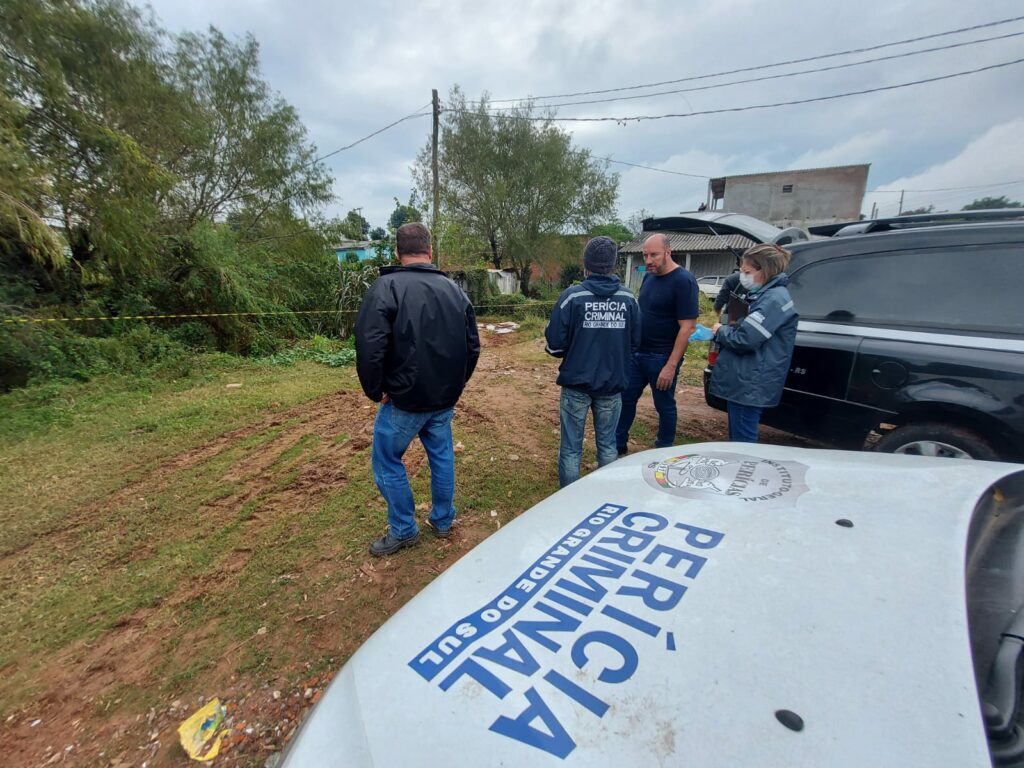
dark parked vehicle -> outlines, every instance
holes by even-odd
[[[875,450],[936,456],[1015,461],[1024,460],[1024,312],[1020,300],[1024,279],[1024,223],[1021,210],[867,221],[810,230],[831,238],[791,245],[790,290],[801,318],[796,346],[781,405],[764,413],[762,423],[841,447],[860,448],[873,443]],[[705,398],[710,405],[724,410],[724,404],[706,392],[711,368],[705,370]]]

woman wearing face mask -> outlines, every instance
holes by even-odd
[[[736,326],[724,326],[720,323],[713,325],[714,339],[721,347],[717,362],[713,367],[709,387],[711,394],[728,401],[729,440],[739,442],[757,442],[759,421],[764,408],[774,407],[780,401],[795,345],[798,316],[787,288],[789,278],[785,271],[790,261],[790,253],[777,245],[761,244],[744,251],[740,267],[740,284],[749,291],[747,298],[749,308],[747,316]]]

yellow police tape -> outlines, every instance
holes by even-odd
[[[239,312],[225,313],[160,314],[156,315],[111,316],[66,317],[44,318],[10,318],[3,320],[3,324],[29,324],[100,321],[137,320],[176,319],[224,317],[324,314],[353,314],[354,310],[341,311],[337,310],[310,310],[306,311]]]
[[[128,320],[137,321],[171,319],[213,318],[220,317],[246,317],[325,314],[347,315],[356,314],[358,310],[306,310],[304,311],[279,311],[211,313],[171,314],[73,317],[29,318],[6,318],[1,323],[7,325],[24,324],[68,323],[98,321],[121,321]],[[485,308],[488,312],[501,309],[511,309],[553,305],[553,301],[530,301],[518,304],[495,305]]]

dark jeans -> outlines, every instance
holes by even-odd
[[[402,459],[412,440],[418,436],[427,454],[431,477],[431,509],[429,520],[441,531],[449,529],[454,521],[455,511],[453,503],[455,483],[453,447],[451,425],[453,409],[419,413],[403,411],[389,402],[379,408],[374,427],[372,450],[372,468],[375,481],[387,504],[390,532],[395,538],[405,539],[415,535],[418,530],[414,514],[414,500]]]
[[[677,408],[675,398],[675,393],[679,367],[668,390],[658,390],[656,384],[658,375],[668,360],[669,354],[664,354],[645,352],[637,352],[632,355],[630,367],[629,382],[626,389],[622,394],[622,405],[616,433],[616,445],[619,452],[624,451],[627,446],[629,431],[635,418],[636,405],[645,387],[650,386],[655,407],[659,417],[659,425],[654,447],[667,447],[675,444],[677,420]]]
[[[742,405],[728,400],[727,406],[729,421],[729,441],[736,442],[758,443],[758,429],[760,417],[763,409],[759,407]]]
[[[620,411],[620,395],[595,397],[579,390],[563,387],[561,392],[560,409],[561,438],[558,459],[559,487],[565,487],[579,478],[585,425],[588,412],[592,410],[597,450],[598,466],[605,466],[616,459],[615,431]]]

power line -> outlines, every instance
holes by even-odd
[[[720,83],[634,95],[612,97],[601,99],[544,104],[543,108],[553,108],[597,104],[651,98],[661,96],[710,90],[737,85],[753,83],[850,68],[885,61],[910,57],[922,54],[952,49],[1016,37],[1024,35],[1024,31],[912,51],[853,62],[792,72],[775,74]],[[513,110],[519,107],[501,107],[490,110],[497,112]]]
[[[1024,20],[1024,15],[977,25],[865,47],[807,57],[785,61],[687,77],[666,81],[614,88],[511,99],[500,99],[490,100],[491,104],[558,98],[569,98],[651,88],[759,70],[820,60],[854,54],[869,52],[886,48],[998,26]]]
[[[674,171],[625,161],[617,160],[609,156],[601,158],[609,162],[643,169],[663,173],[705,180],[712,178],[711,176]]]
[[[425,108],[431,106],[431,102],[418,108],[414,112],[376,130],[364,136],[349,144],[322,155],[303,164],[298,168],[307,168],[328,158],[350,149],[406,121],[431,114],[430,112],[422,112]],[[246,192],[224,199],[221,204],[225,204],[258,197],[259,192]],[[298,190],[276,201],[273,205],[287,201],[296,195]]]
[[[689,112],[657,115],[640,115],[620,117],[564,117],[504,115],[507,119],[522,120],[536,122],[614,122],[621,123],[649,121],[671,118],[683,118],[706,115],[741,112],[746,111],[804,104],[838,99],[853,96],[893,90],[918,85],[947,80],[1022,63],[1024,58],[995,64],[974,69],[907,82],[861,90],[797,100]],[[448,108],[449,111],[471,115],[479,115],[473,110]]]
[[[426,107],[430,107],[433,103],[429,103],[417,109],[414,113],[413,113],[399,119],[355,141],[347,145],[332,151],[315,159],[312,163],[319,162],[356,146],[408,120],[432,114],[429,112],[422,112]]]
[[[421,111],[433,103],[429,103],[409,114],[351,143],[319,157],[309,163],[305,167],[322,161],[327,158],[352,148],[408,120],[429,114]],[[289,200],[299,193],[298,189],[267,205],[265,210]],[[225,203],[256,196],[256,193],[246,193],[235,198],[230,198],[224,201]],[[256,227],[252,223],[242,234],[247,235]]]
[[[975,189],[984,189],[997,187],[1014,185],[1024,183],[1024,179],[1018,180],[985,184],[953,187],[926,189],[919,189],[905,188],[889,190],[876,189],[868,191],[866,194],[879,193],[899,193],[903,191],[907,192],[924,193],[932,192],[955,191]]]

